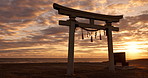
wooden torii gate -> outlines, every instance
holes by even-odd
[[[62,25],[69,26],[69,36],[68,53],[68,58],[67,75],[68,75],[72,76],[74,73],[74,39],[75,29],[76,27],[89,28],[101,30],[106,30],[108,45],[108,49],[109,65],[109,70],[113,72],[115,71],[114,61],[113,48],[112,35],[112,31],[119,31],[119,28],[117,27],[112,26],[112,22],[119,22],[119,20],[123,18],[123,15],[116,16],[108,15],[99,14],[87,12],[74,9],[62,6],[58,4],[54,3],[53,5],[54,9],[58,10],[58,14],[69,16],[69,20],[64,21],[62,20],[59,21],[59,25]],[[90,21],[89,25],[88,23],[82,23],[75,20],[76,17],[85,18],[90,20]],[[94,19],[95,20],[105,21],[107,23],[103,26],[99,25],[95,25],[94,23]]]

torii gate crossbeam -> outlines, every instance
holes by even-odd
[[[119,22],[119,20],[123,18],[123,15],[116,16],[108,15],[99,14],[87,12],[74,9],[62,6],[58,4],[54,3],[53,5],[54,9],[58,10],[58,13],[64,15],[69,16],[70,19],[66,21],[61,20],[59,21],[59,25],[62,25],[69,26],[69,36],[68,53],[68,62],[67,71],[67,75],[72,76],[74,73],[74,41],[75,29],[76,27],[89,28],[101,30],[106,30],[108,45],[108,49],[109,65],[109,70],[113,72],[115,71],[114,62],[113,48],[112,35],[112,31],[119,31],[119,28],[117,27],[112,26],[112,22]],[[76,16],[77,17],[88,19],[90,20],[90,23],[89,24],[85,23],[81,23],[75,20]],[[104,21],[107,23],[103,26],[99,25],[95,25],[94,22],[94,20]]]

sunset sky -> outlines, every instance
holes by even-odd
[[[62,26],[58,25],[58,21],[61,20],[66,20],[69,18],[68,17],[61,15],[58,14],[57,10],[53,9],[53,3],[57,3],[61,5],[80,10],[96,13],[100,14],[115,15],[122,15],[125,17],[118,23],[113,24],[117,27],[119,27],[120,31],[118,32],[113,32],[114,53],[115,52],[126,52],[128,58],[147,58],[148,56],[148,0],[0,0],[0,58],[13,58],[11,57],[18,58],[67,58],[68,48],[68,27],[66,26]],[[81,29],[77,28],[75,38],[75,57],[78,58],[107,58],[108,53],[107,48],[107,40],[106,36],[104,36],[102,31],[102,40],[99,40],[99,36],[98,34],[98,38],[93,41],[95,42],[90,42],[90,38],[86,38],[82,41],[81,36],[80,30]],[[84,21],[83,19],[79,19],[80,21]]]

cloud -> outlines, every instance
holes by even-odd
[[[107,3],[106,7],[107,6],[108,7],[104,8],[106,10],[102,10],[108,14],[123,14],[125,16],[137,16],[135,15],[140,14],[140,10],[141,12],[147,10],[146,8],[148,3],[148,1],[146,0],[129,0],[119,1],[113,0],[115,1],[111,0],[108,0]]]
[[[15,31],[19,31],[24,28],[34,24],[34,25],[40,23],[36,20],[38,20],[43,17],[42,15],[50,10],[54,10],[49,6],[53,3],[49,0],[37,0],[39,1],[33,0],[22,0],[24,1],[20,0],[11,0],[13,1],[7,0],[0,0],[1,1],[0,8],[1,12],[0,10],[0,22],[3,26],[3,28],[1,30],[4,32],[1,34],[7,34],[12,35],[9,33],[12,33],[11,31],[14,31],[16,32],[12,32],[15,33],[17,32]],[[49,24],[47,20],[41,20],[43,21],[42,24],[46,25],[48,24],[49,26]],[[53,23],[55,23],[54,21]],[[39,17],[41,18],[38,18]]]
[[[142,11],[143,14],[148,14],[148,10],[144,10],[146,11]]]
[[[142,6],[148,4],[148,1],[146,0],[130,0],[129,3],[133,6]]]
[[[148,36],[147,37],[148,15],[145,9],[136,10],[136,13],[135,10],[138,7],[142,7],[146,6],[147,2],[147,0],[130,0],[122,1],[114,0],[116,1],[108,0],[74,0],[53,0],[55,1],[49,0],[0,0],[1,1],[0,6],[0,31],[1,29],[0,35],[1,39],[0,40],[0,47],[1,56],[4,55],[8,55],[9,56],[10,54],[15,56],[15,54],[21,55],[21,53],[23,57],[23,53],[27,58],[27,55],[31,57],[35,57],[31,54],[37,55],[39,53],[40,56],[59,57],[66,57],[67,55],[69,31],[69,27],[65,26],[59,26],[58,24],[58,20],[66,20],[69,18],[62,15],[59,15],[55,9],[54,11],[52,4],[55,2],[68,7],[85,11],[107,14],[115,15],[124,14],[125,17],[118,23],[114,25],[120,27],[120,31],[118,32],[114,32],[113,35],[113,39],[115,50],[123,49],[125,41],[126,42],[132,41],[143,42],[141,45],[148,45],[146,43],[145,41],[147,40]],[[99,40],[99,34],[96,40],[95,41],[95,38],[93,43],[90,42],[90,38],[86,38],[86,31],[85,34],[85,38],[83,41],[81,38],[81,30],[77,29],[75,35],[75,47],[76,55],[79,57],[86,55],[86,57],[88,56],[92,56],[97,57],[96,54],[105,55],[107,52],[107,43],[106,36],[102,36],[103,40]],[[89,22],[87,21],[82,19],[78,19],[79,21],[84,22]],[[137,16],[137,12],[142,13],[140,12],[145,12],[142,14]],[[102,22],[98,22],[95,24],[103,24]],[[136,4],[131,4],[134,3]]]
[[[41,52],[41,50],[45,50],[45,48],[37,48],[33,49],[22,49],[10,50],[1,50],[0,53],[10,53],[21,54],[33,52]]]
[[[46,35],[46,34],[49,35],[54,35],[60,33],[64,33],[68,32],[68,27],[50,27],[44,30],[41,31]]]

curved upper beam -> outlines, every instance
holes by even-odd
[[[119,20],[123,18],[123,15],[114,16],[112,15],[107,15],[99,14],[88,12],[78,10],[74,9],[59,5],[59,4],[54,3],[53,5],[54,9],[58,10],[58,13],[64,15],[78,17],[84,18],[91,19],[99,20],[109,22],[119,22]]]

